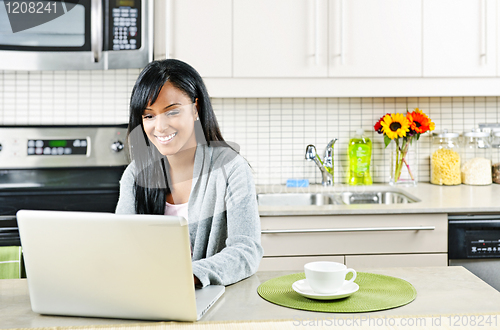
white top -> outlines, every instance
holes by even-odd
[[[188,203],[178,204],[171,204],[167,202],[166,201],[165,214],[166,215],[181,216],[188,220]]]

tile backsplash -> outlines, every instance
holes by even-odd
[[[7,125],[53,125],[76,124],[108,124],[128,122],[128,108],[130,93],[140,70],[136,69],[128,69],[130,70],[82,71],[0,71],[0,123]]]
[[[373,124],[387,112],[402,112],[417,107],[424,111],[436,125],[436,130],[446,129],[456,132],[468,131],[482,123],[500,123],[500,97],[446,97],[386,98],[214,98],[212,101],[224,138],[240,145],[242,154],[250,163],[254,171],[254,179],[257,184],[284,184],[288,178],[307,178],[312,183],[321,183],[321,175],[315,164],[304,159],[305,148],[309,144],[314,144],[319,154],[323,155],[326,144],[333,138],[339,138],[334,149],[335,183],[345,183],[347,166],[347,143],[357,128],[363,128],[373,142],[372,169],[373,180],[380,183],[388,181],[390,154],[384,148],[383,137],[373,131]],[[44,71],[38,72],[0,71],[0,124],[8,125],[118,124],[127,122],[130,93],[140,70],[129,69],[124,70],[92,71]],[[424,134],[418,142],[417,152],[418,160],[418,181],[429,182],[430,136]]]

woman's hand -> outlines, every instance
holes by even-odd
[[[201,283],[198,278],[194,275],[193,275],[195,287],[197,285],[201,285]]]

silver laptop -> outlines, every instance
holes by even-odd
[[[19,210],[17,218],[24,257],[32,310],[41,314],[153,320],[195,321],[199,319],[225,291],[224,286],[211,286],[195,290],[192,271],[189,234],[187,222],[183,217],[154,215],[121,215],[106,213]]]

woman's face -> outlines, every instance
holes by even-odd
[[[144,130],[150,141],[156,146],[160,153],[166,156],[175,154],[183,150],[196,147],[196,141],[194,123],[198,117],[197,108],[197,98],[194,104],[189,97],[169,82],[166,82],[162,88],[154,104],[149,104],[144,111],[142,117]]]

